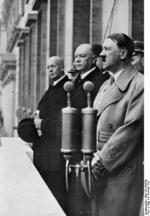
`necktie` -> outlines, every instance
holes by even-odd
[[[112,75],[108,81],[107,85],[105,86],[104,87],[103,92],[105,92],[111,87],[114,82],[115,81],[113,76]]]
[[[80,84],[83,82],[81,75],[79,74],[77,79],[77,83]]]
[[[49,85],[52,86],[54,85],[54,83],[52,79],[49,80]]]
[[[110,79],[110,87],[115,81],[115,80],[113,76],[111,76]]]

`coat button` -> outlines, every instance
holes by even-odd
[[[111,158],[114,158],[115,157],[114,153],[111,152],[110,155]]]
[[[113,124],[112,123],[108,123],[108,128],[113,128]]]

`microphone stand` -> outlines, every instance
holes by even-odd
[[[92,82],[89,81],[85,82],[83,87],[85,92],[87,93],[87,107],[83,109],[82,110],[82,146],[81,151],[83,154],[83,160],[82,167],[82,171],[86,172],[87,169],[88,177],[88,184],[86,185],[87,189],[86,192],[89,197],[91,196],[91,192],[92,188],[91,183],[91,162],[93,155],[93,154],[96,150],[96,122],[97,110],[92,107],[92,105],[91,94],[94,89],[94,85]],[[85,185],[84,186],[85,188]]]
[[[91,160],[93,156],[93,154],[96,150],[96,120],[97,110],[95,110],[92,106],[91,93],[94,89],[94,85],[93,83],[89,81],[85,82],[83,86],[84,90],[87,94],[87,107],[83,109],[82,110],[82,146],[80,149],[81,137],[81,130],[79,127],[80,120],[78,110],[75,108],[71,107],[71,92],[72,92],[74,88],[74,84],[72,82],[68,81],[64,84],[64,89],[67,93],[67,107],[63,108],[62,111],[62,144],[61,151],[66,161],[65,170],[66,188],[68,192],[69,188],[69,173],[71,173],[72,169],[75,169],[76,177],[78,177],[80,172],[81,173],[82,173],[87,171],[88,175],[88,185],[86,185],[88,192],[87,196],[90,196],[91,192]],[[77,164],[72,164],[71,161],[75,157],[77,153],[80,153],[80,151],[83,155],[83,159],[82,163],[78,162]]]
[[[69,186],[68,179],[69,173],[71,172],[71,168],[77,166],[70,163],[72,158],[74,158],[76,153],[79,151],[79,141],[80,143],[79,136],[80,132],[78,128],[79,122],[79,113],[77,109],[72,107],[71,106],[71,93],[74,89],[74,85],[72,82],[68,81],[64,84],[64,89],[67,93],[67,107],[63,108],[62,111],[62,143],[61,152],[63,153],[63,157],[64,157],[66,161],[65,170],[66,188],[67,192],[69,190]]]

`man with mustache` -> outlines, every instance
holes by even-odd
[[[94,186],[95,188],[92,200],[92,216],[137,216],[139,213],[143,195],[143,149],[144,145],[143,138],[143,127],[144,111],[143,92],[144,88],[143,81],[143,74],[139,73],[131,64],[131,60],[134,49],[133,41],[126,35],[121,33],[116,33],[109,36],[104,40],[103,49],[100,55],[102,62],[103,69],[107,71],[110,75],[110,79],[103,84],[98,93],[94,102],[94,107],[98,110],[97,133],[97,150],[92,160],[92,170]]]
[[[93,101],[98,91],[100,86],[102,85],[104,81],[109,78],[108,74],[103,74],[101,69],[100,69],[96,66],[96,62],[99,54],[101,51],[102,50],[101,45],[95,44],[90,44],[86,43],[88,44],[82,44],[77,47],[75,51],[74,58],[74,65],[79,74],[79,76],[75,83],[76,87],[75,90],[72,95],[72,105],[77,108],[80,109],[85,108],[87,105],[86,94],[83,89],[83,84],[87,81],[91,81],[93,82],[95,87],[93,92],[92,93],[92,99]]]

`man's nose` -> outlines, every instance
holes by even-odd
[[[78,55],[75,59],[75,62],[79,62],[80,61],[80,57]]]
[[[101,57],[105,56],[105,54],[104,50],[102,50],[99,55]]]
[[[49,67],[48,70],[51,74],[53,71],[52,67]]]
[[[103,51],[99,54],[99,56],[104,62],[106,56],[105,51],[101,50]]]

